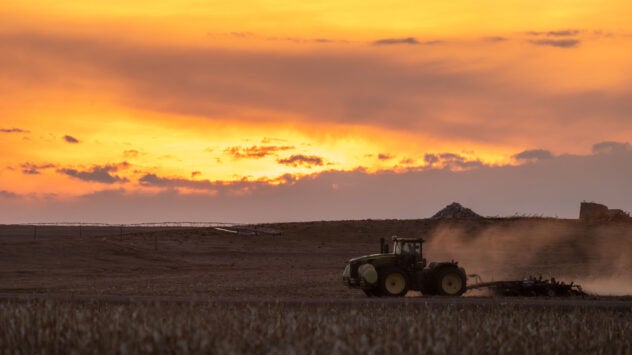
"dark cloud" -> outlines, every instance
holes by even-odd
[[[540,46],[548,46],[560,48],[570,48],[577,47],[581,42],[580,40],[576,39],[542,39],[540,40],[531,40],[530,43]]]
[[[568,30],[564,30],[550,31],[546,32],[547,37],[548,36],[557,37],[563,37],[576,36],[580,34],[582,32],[579,30],[570,29]]]
[[[439,162],[439,158],[434,154],[431,154],[429,153],[424,155],[424,160],[428,165],[432,165],[438,162]]]
[[[559,37],[566,37],[577,36],[583,32],[581,30],[573,29],[564,29],[566,30],[562,30],[540,31],[530,31],[526,32],[527,35],[534,36],[538,36]]]
[[[122,178],[116,175],[112,174],[113,173],[129,167],[129,163],[124,162],[119,164],[113,165],[95,166],[86,171],[82,171],[74,169],[57,169],[58,172],[78,179],[83,181],[103,183],[104,184],[110,184],[130,181],[126,178]]]
[[[530,161],[535,160],[552,159],[553,155],[550,151],[542,149],[534,149],[530,150],[526,150],[514,155],[513,158],[519,160],[525,160]]]
[[[389,160],[393,158],[393,156],[388,154],[383,153],[379,153],[381,154],[377,154],[379,155],[377,156],[379,160]]]
[[[404,38],[388,38],[375,40],[372,44],[377,46],[382,45],[395,45],[400,44],[417,45],[421,44],[416,38],[412,37],[408,37]]]
[[[490,42],[499,42],[508,41],[508,38],[500,36],[488,36],[490,37],[485,37],[484,36],[483,41]]]
[[[78,139],[74,137],[69,135],[65,135],[63,138],[65,141],[72,144],[79,143],[79,141]]]
[[[30,131],[18,128],[0,128],[0,133],[30,133]]]
[[[308,167],[315,166],[322,166],[324,163],[322,158],[317,156],[311,156],[299,154],[300,155],[293,155],[287,158],[276,160],[280,164],[287,165],[296,167],[299,166],[304,166]]]
[[[190,180],[178,178],[170,178],[160,177],[155,174],[149,173],[143,176],[139,179],[139,183],[143,186],[153,187],[168,188],[188,188],[200,190],[215,190],[222,185],[206,180]]]
[[[439,158],[445,160],[463,160],[465,159],[461,156],[457,154],[451,153],[441,153],[440,155],[439,153]]]
[[[630,151],[632,148],[629,143],[625,142],[604,141],[604,142],[597,143],[593,145],[592,150],[593,154],[606,154],[621,153]]]
[[[201,175],[201,172],[199,171],[194,171],[191,173],[191,177],[194,178]]]
[[[289,150],[294,149],[294,146],[255,146],[247,147],[236,146],[225,149],[224,153],[231,155],[233,159],[259,159],[276,153],[276,152]]]
[[[0,198],[16,198],[20,197],[20,195],[10,191],[4,190],[0,190]]]
[[[211,192],[216,195],[234,195],[235,193],[242,194],[247,192],[251,193],[265,186],[269,186],[267,182],[259,181],[251,181],[245,180],[227,182],[221,181],[199,180],[191,180],[178,177],[174,178],[162,177],[152,173],[147,173],[138,180],[139,184],[146,187],[156,187],[164,189],[168,189],[177,190],[182,188],[202,191]],[[277,183],[290,183],[295,180],[287,176],[280,177]]]
[[[452,170],[466,170],[484,167],[485,165],[479,160],[469,160],[465,157],[458,154],[452,153],[448,153],[432,154],[428,153],[424,157],[425,162],[429,168],[438,168]]]
[[[24,174],[31,175],[36,175],[40,174],[40,170],[51,169],[49,168],[53,168],[56,166],[53,164],[40,164],[40,165],[26,162],[28,163],[21,164],[22,173]]]

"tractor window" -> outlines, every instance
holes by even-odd
[[[395,242],[393,248],[393,254],[401,254],[402,250],[401,249],[402,246],[401,243],[397,242]]]
[[[420,256],[421,256],[421,244],[419,243],[415,243],[414,246],[414,254]]]
[[[412,255],[414,252],[413,248],[411,243],[404,243],[402,246],[402,250],[401,254],[404,255]]]

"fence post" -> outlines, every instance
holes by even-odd
[[[154,250],[157,251],[157,236],[154,232]]]
[[[79,233],[81,239],[82,236],[82,225],[79,225]]]
[[[120,225],[120,235],[122,238],[123,234],[123,225]]]
[[[35,240],[37,237],[37,226],[34,225],[33,228],[33,234]]]

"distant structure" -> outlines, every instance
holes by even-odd
[[[456,202],[452,203],[432,216],[432,219],[463,219],[482,218],[482,217],[470,209],[462,206],[462,205]]]
[[[611,221],[630,220],[630,215],[624,211],[620,209],[610,209],[605,205],[597,203],[583,201],[580,206],[580,212],[579,219],[585,221]]]

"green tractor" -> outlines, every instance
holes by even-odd
[[[354,258],[349,261],[343,273],[343,283],[350,288],[361,288],[368,297],[402,297],[410,290],[421,291],[423,295],[461,296],[466,290],[467,277],[463,268],[458,266],[458,262],[433,262],[427,265],[422,253],[422,245],[424,240],[420,238],[405,238],[393,237],[393,250],[389,253],[388,246],[382,237],[380,248],[381,253]]]

